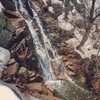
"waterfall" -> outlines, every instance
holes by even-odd
[[[40,73],[42,73],[42,75],[45,81],[51,80],[55,80],[56,78],[53,71],[52,67],[51,60],[57,58],[58,56],[57,52],[53,48],[51,45],[50,41],[46,35],[43,28],[41,21],[35,9],[31,7],[29,0],[15,0],[15,4],[17,9],[21,15],[24,19],[29,29],[33,39],[33,43],[38,57],[39,67]],[[37,25],[39,30],[38,33],[35,29],[35,25]]]

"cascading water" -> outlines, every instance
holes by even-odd
[[[51,60],[57,58],[58,56],[57,52],[53,49],[48,38],[47,37],[44,32],[44,30],[42,26],[42,24],[39,17],[38,16],[37,12],[32,8],[31,8],[29,0],[15,0],[15,4],[18,11],[20,12],[21,16],[23,16],[24,19],[27,24],[33,39],[33,43],[37,54],[38,55],[39,67],[40,70],[45,81],[50,80],[55,80],[56,78],[53,72],[51,65]],[[38,27],[39,31],[38,33],[35,29],[35,23]]]
[[[41,70],[40,74],[41,72],[43,79],[44,77],[45,82],[54,88],[59,93],[58,96],[61,95],[64,99],[65,100],[93,100],[91,94],[91,93],[86,90],[82,88],[74,82],[75,81],[71,79],[71,78],[67,76],[67,79],[64,81],[57,81],[52,68],[52,60],[54,60],[58,58],[58,53],[57,55],[56,49],[55,51],[51,45],[50,41],[45,34],[41,21],[35,9],[34,5],[34,3],[32,8],[31,6],[32,0],[14,0],[15,2],[16,7],[19,12],[24,19],[29,29],[33,39],[33,43],[38,57],[39,67],[40,72]],[[63,62],[61,66],[63,69],[64,67]],[[36,26],[38,27],[38,31],[36,31]],[[62,70],[65,71],[63,70],[67,71],[65,69]],[[61,0],[57,0],[59,1]]]

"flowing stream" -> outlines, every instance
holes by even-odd
[[[35,9],[31,7],[30,2],[29,0],[15,0],[15,4],[17,9],[23,17],[25,21],[26,22],[31,34],[33,39],[33,43],[37,54],[38,55],[39,69],[41,74],[42,72],[42,75],[45,81],[50,80],[55,80],[56,78],[53,72],[52,66],[51,64],[51,60],[57,58],[58,56],[57,52],[55,51],[51,45],[50,41],[46,35],[43,28],[41,21]],[[37,25],[39,31],[36,31],[35,26]]]

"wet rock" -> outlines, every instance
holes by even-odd
[[[73,31],[74,27],[71,23],[64,21],[66,20],[60,19],[63,21],[59,21],[58,24],[60,28],[66,31]]]
[[[17,99],[18,100],[22,99],[22,100],[42,100],[34,97],[27,93],[21,93],[19,90],[15,85],[3,82],[5,82],[0,81],[0,85],[1,85],[2,90],[4,90],[2,91],[3,94],[6,95],[4,96],[2,94],[3,98],[5,98],[5,96],[6,96],[6,99],[8,99],[9,97],[8,96],[10,96],[10,100],[16,100]],[[3,93],[3,91],[6,93]],[[1,92],[0,95],[1,95]],[[8,93],[10,93],[8,94]],[[7,91],[8,91],[8,92]],[[10,95],[9,95],[10,94]],[[15,97],[15,98],[14,98]]]
[[[59,33],[61,39],[62,37],[63,39],[63,41],[67,41],[69,39],[74,37],[74,33],[71,31],[67,31],[62,29]]]
[[[53,7],[54,15],[54,16],[56,20],[58,16],[62,14],[63,11],[63,7],[59,4],[52,4],[51,6]]]
[[[5,64],[7,64],[10,59],[10,53],[7,49],[0,47],[0,53],[1,57],[0,55],[0,61]]]
[[[7,44],[7,45],[11,38],[13,37],[11,36],[11,32],[9,31],[10,30],[10,26],[6,26],[5,17],[2,13],[0,13],[0,31],[1,33],[0,33],[0,46],[2,46],[2,47],[6,47]],[[6,27],[6,29],[3,28]],[[7,30],[6,29],[7,29]]]
[[[76,84],[74,80],[73,81],[70,77],[66,77],[68,78],[64,81],[64,83],[59,91],[60,92],[59,95],[61,95],[64,100],[68,100],[66,99],[71,100],[94,100],[94,96],[90,93],[92,92],[90,92],[85,89],[81,87],[77,84]]]
[[[13,92],[15,91],[13,91],[8,87],[2,84],[0,84],[0,97],[4,100],[8,99],[9,100],[20,100],[20,98]]]
[[[15,13],[8,11],[3,10],[3,14],[8,18],[12,18],[14,19],[21,18],[17,15],[15,15]]]
[[[10,59],[10,55],[11,56],[9,51],[7,49],[0,47],[0,56],[1,54],[0,59],[0,76],[1,78],[2,73],[3,72],[6,67],[7,69],[7,64]]]
[[[14,4],[13,0],[0,0],[0,1],[5,8],[7,10],[16,11],[16,8]]]

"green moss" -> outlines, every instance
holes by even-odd
[[[58,90],[57,91],[56,95],[62,98],[64,99],[62,100],[94,100],[94,95],[93,97],[92,93],[81,87],[74,83],[74,81],[71,81],[68,80],[64,81],[64,82],[61,88]]]

